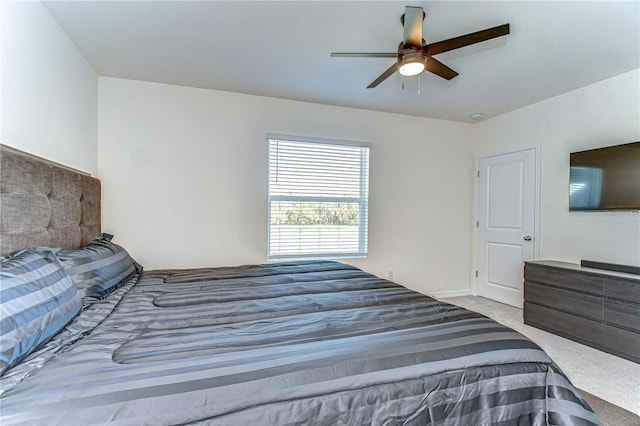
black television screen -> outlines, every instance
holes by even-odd
[[[626,144],[578,152],[570,153],[569,210],[640,210],[640,141]]]

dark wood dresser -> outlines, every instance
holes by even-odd
[[[525,262],[524,281],[524,323],[633,361],[640,362],[640,276],[631,274],[582,267],[576,264],[552,261]]]

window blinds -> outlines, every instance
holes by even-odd
[[[369,144],[269,135],[269,228],[268,259],[366,257],[367,253],[369,156]]]

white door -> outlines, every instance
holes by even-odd
[[[521,308],[523,299],[523,261],[534,260],[535,244],[534,232],[536,208],[536,155],[535,148],[521,151],[479,159],[478,194],[478,212],[477,289],[480,296]]]

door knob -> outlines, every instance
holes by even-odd
[[[526,236],[525,236],[522,238],[526,241],[531,241],[532,239],[532,237],[528,235]]]

